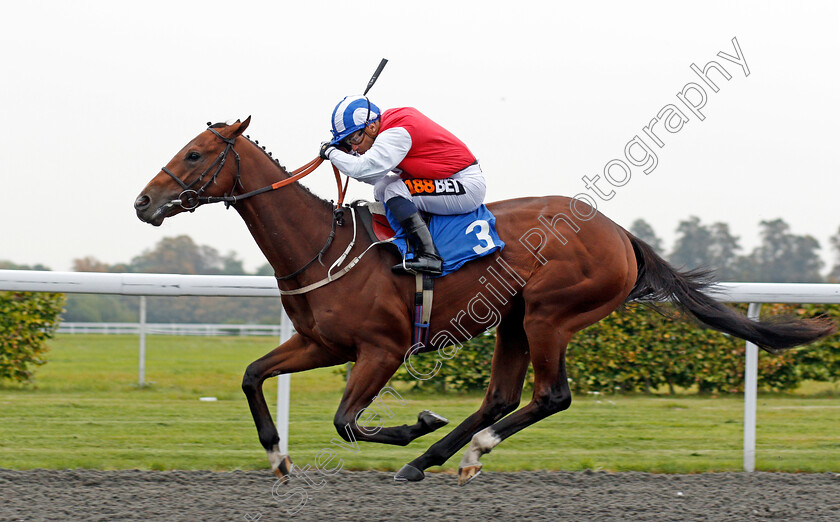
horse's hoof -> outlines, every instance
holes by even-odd
[[[463,468],[459,468],[458,472],[458,476],[459,486],[463,486],[470,482],[481,473],[481,467],[480,463],[479,465],[474,465]]]
[[[436,430],[448,424],[449,420],[429,410],[422,410],[418,415],[418,421],[423,423],[425,425],[432,431]]]
[[[293,465],[291,460],[289,456],[283,456],[283,457],[278,466],[272,470],[279,479],[282,479],[290,474]]]
[[[394,477],[394,480],[398,482],[403,482],[408,481],[415,482],[423,480],[425,476],[424,472],[421,470],[408,464],[406,464],[400,469]]]

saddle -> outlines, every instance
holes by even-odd
[[[504,248],[504,243],[499,237],[495,228],[495,218],[486,206],[482,205],[470,213],[454,215],[441,215],[421,213],[427,224],[438,251],[443,259],[443,273],[440,277],[454,272],[469,261],[488,255]],[[388,241],[399,249],[400,255],[408,259],[413,256],[410,245],[399,224],[388,211],[383,203],[358,200],[350,204],[358,215],[372,241]]]

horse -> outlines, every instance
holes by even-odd
[[[420,481],[429,467],[441,465],[468,443],[458,470],[459,485],[472,480],[483,468],[479,458],[507,438],[542,419],[569,408],[572,400],[565,364],[566,349],[575,333],[594,324],[629,301],[671,301],[706,326],[752,342],[772,354],[831,335],[837,326],[825,317],[765,322],[753,321],[705,294],[711,282],[702,271],[680,271],[669,265],[648,245],[581,200],[557,195],[506,200],[486,204],[495,216],[498,235],[506,243],[504,249],[468,263],[454,273],[436,280],[435,303],[429,327],[430,349],[449,355],[466,340],[495,326],[496,337],[489,382],[480,408],[394,475],[397,481]],[[348,442],[360,441],[404,445],[447,424],[446,418],[424,410],[413,425],[371,427],[360,420],[402,363],[412,361],[411,332],[414,325],[414,278],[392,274],[390,269],[399,259],[392,249],[377,247],[364,235],[356,237],[359,217],[351,212],[350,223],[342,223],[334,205],[309,191],[259,144],[243,134],[250,124],[250,117],[232,124],[213,124],[188,143],[154,176],[133,203],[138,218],[157,227],[168,218],[207,203],[222,202],[236,209],[276,274],[282,302],[297,332],[287,341],[247,366],[242,383],[260,440],[275,476],[286,479],[292,468],[290,456],[279,453],[279,438],[263,394],[262,383],[272,376],[355,362],[333,421],[337,432]],[[524,380],[529,365],[533,366],[534,378],[532,400],[519,409]],[[327,269],[352,258],[338,277]]]

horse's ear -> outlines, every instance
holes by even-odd
[[[238,119],[232,126],[232,132],[229,138],[234,138],[242,134],[247,128],[249,126],[251,117],[249,115],[245,120],[241,122]]]
[[[246,130],[250,123],[251,116],[249,115],[242,123],[239,128],[238,133],[240,134]]]

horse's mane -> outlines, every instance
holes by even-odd
[[[283,173],[285,177],[289,177],[290,175],[284,166],[279,163],[279,160],[273,157],[272,153],[266,150],[265,146],[260,146],[258,140],[251,140],[250,135],[245,135],[244,138],[252,144],[272,161],[275,166]],[[306,193],[326,207],[331,209],[333,207],[332,203],[322,198],[313,192],[299,181],[297,183]],[[216,129],[229,126],[227,123],[221,122],[210,124],[208,123],[208,128]]]

